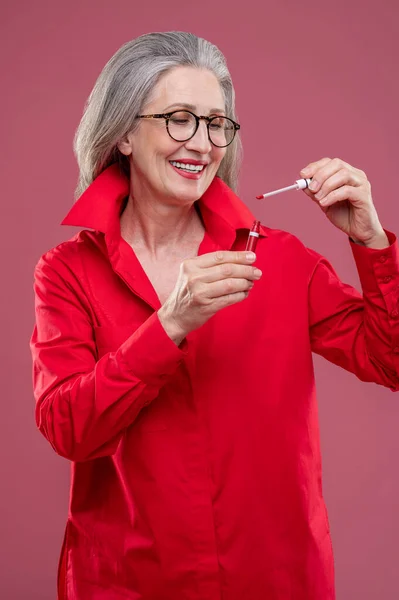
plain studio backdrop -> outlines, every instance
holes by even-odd
[[[303,193],[295,191],[259,202],[254,196],[293,183],[306,163],[325,157],[339,157],[367,173],[383,227],[399,232],[398,171],[398,110],[399,5],[396,0],[311,2],[291,0],[203,1],[199,4],[179,1],[142,3],[135,0],[76,0],[72,1],[16,0],[2,5],[1,30],[1,211],[1,347],[2,405],[0,525],[0,597],[5,600],[54,600],[57,563],[67,514],[69,483],[69,462],[57,456],[35,427],[31,379],[31,359],[28,344],[34,317],[32,282],[33,268],[42,253],[74,234],[76,230],[58,225],[72,205],[77,169],[71,143],[87,97],[103,65],[124,42],[150,31],[187,30],[210,40],[224,51],[235,84],[244,151],[240,196],[267,226],[288,230],[329,259],[342,279],[358,287],[358,278],[347,240]],[[399,394],[364,382],[315,356],[321,428],[324,474],[324,490],[329,512],[335,556],[338,600],[395,600],[398,596],[399,479],[397,465],[398,450]],[[292,310],[295,310],[295,289],[292,289]]]

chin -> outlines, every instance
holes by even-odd
[[[202,182],[198,185],[187,185],[179,186],[179,189],[175,188],[170,190],[171,191],[171,195],[180,200],[195,201],[199,199],[204,193],[209,186],[212,180],[212,179],[206,182]],[[194,181],[190,183],[195,183]]]
[[[201,197],[204,192],[204,190],[200,189],[202,190],[197,190],[196,192],[192,191],[188,193],[175,193],[173,197],[180,204],[190,204],[196,201]]]

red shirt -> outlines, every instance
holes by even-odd
[[[327,515],[322,493],[319,435],[312,350],[361,378],[399,390],[399,253],[394,234],[388,233],[390,248],[373,250],[351,243],[365,297],[340,281],[328,262],[288,233],[263,227],[257,250],[257,264],[264,273],[245,301],[220,311],[178,347],[169,339],[158,319],[159,300],[131,247],[120,236],[119,216],[130,185],[114,165],[101,174],[75,204],[63,224],[91,227],[43,255],[35,270],[36,324],[32,338],[37,424],[56,452],[72,461],[71,499],[59,575],[59,600],[332,600],[334,596],[333,559]],[[254,216],[224,183],[216,178],[198,203],[206,231],[198,254],[224,249],[244,249]]]

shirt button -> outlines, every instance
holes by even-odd
[[[395,309],[391,311],[391,316],[392,318],[396,318],[399,314],[399,311],[396,309]]]
[[[393,348],[393,352],[396,354],[399,354],[399,346],[397,346]]]
[[[384,263],[387,259],[386,255],[382,255],[379,260],[380,260],[381,263]]]
[[[392,276],[387,276],[383,278],[383,282],[385,283],[389,283],[392,279]]]

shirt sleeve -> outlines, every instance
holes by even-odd
[[[169,338],[155,313],[149,318],[114,352],[109,352],[97,360],[93,323],[88,309],[51,262],[43,257],[36,267],[34,284],[36,321],[31,340],[31,348],[33,360],[33,384],[36,403],[36,421],[39,428],[58,454],[74,461],[83,461],[114,453],[124,432],[135,420],[141,409],[152,401],[158,394],[160,389],[174,373],[187,350],[187,344],[185,340],[179,347]]]
[[[363,294],[359,294],[354,288],[342,282],[326,259],[320,257],[313,272],[309,286],[309,303],[310,335],[312,350],[334,363],[355,374],[360,380],[380,384],[394,391],[399,391],[399,248],[394,234],[386,231],[390,246],[383,249],[372,249],[350,242],[358,271]]]

